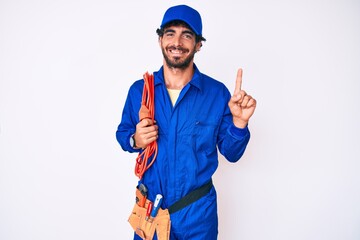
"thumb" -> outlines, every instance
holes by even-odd
[[[151,119],[147,118],[144,118],[144,119],[140,121],[139,125],[142,127],[145,127],[153,124]]]

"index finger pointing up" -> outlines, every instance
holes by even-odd
[[[242,80],[242,73],[243,71],[240,67],[237,72],[237,75],[235,88],[235,92],[237,92],[241,90]]]

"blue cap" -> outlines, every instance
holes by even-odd
[[[189,25],[196,35],[202,35],[202,22],[200,14],[194,9],[186,5],[177,5],[179,6],[174,6],[169,8],[165,13],[160,27],[162,28],[168,23],[175,20],[180,20],[184,22]]]

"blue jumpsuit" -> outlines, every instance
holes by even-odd
[[[232,116],[228,106],[228,102],[231,96],[224,84],[201,73],[194,63],[194,74],[191,81],[183,88],[175,105],[173,106],[167,91],[163,75],[163,66],[158,72],[154,72],[155,98],[155,119],[159,128],[158,147],[158,154],[154,164],[144,175],[140,182],[145,184],[149,188],[148,197],[153,202],[157,194],[162,194],[164,198],[161,206],[164,210],[193,190],[205,185],[211,178],[218,166],[218,156],[217,147],[222,155],[230,162],[237,162],[244,152],[250,137],[250,133],[247,127],[243,129],[235,127],[232,121]],[[177,212],[171,214],[171,240],[180,239],[204,239],[208,240],[217,239],[218,227],[216,193],[214,186],[206,196]],[[136,125],[139,121],[138,113],[140,108],[143,88],[143,80],[138,80],[130,87],[124,108],[121,122],[118,127],[116,134],[117,139],[124,151],[135,152],[140,151],[131,147],[129,140],[136,129]]]

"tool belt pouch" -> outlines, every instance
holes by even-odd
[[[169,240],[170,236],[170,228],[171,224],[170,217],[169,213],[167,209],[164,210],[160,208],[156,217],[152,219],[145,220],[148,205],[150,200],[146,200],[145,206],[141,207],[136,203],[131,213],[128,221],[134,230],[136,234],[145,240],[152,240],[156,230],[157,238],[160,240]]]

